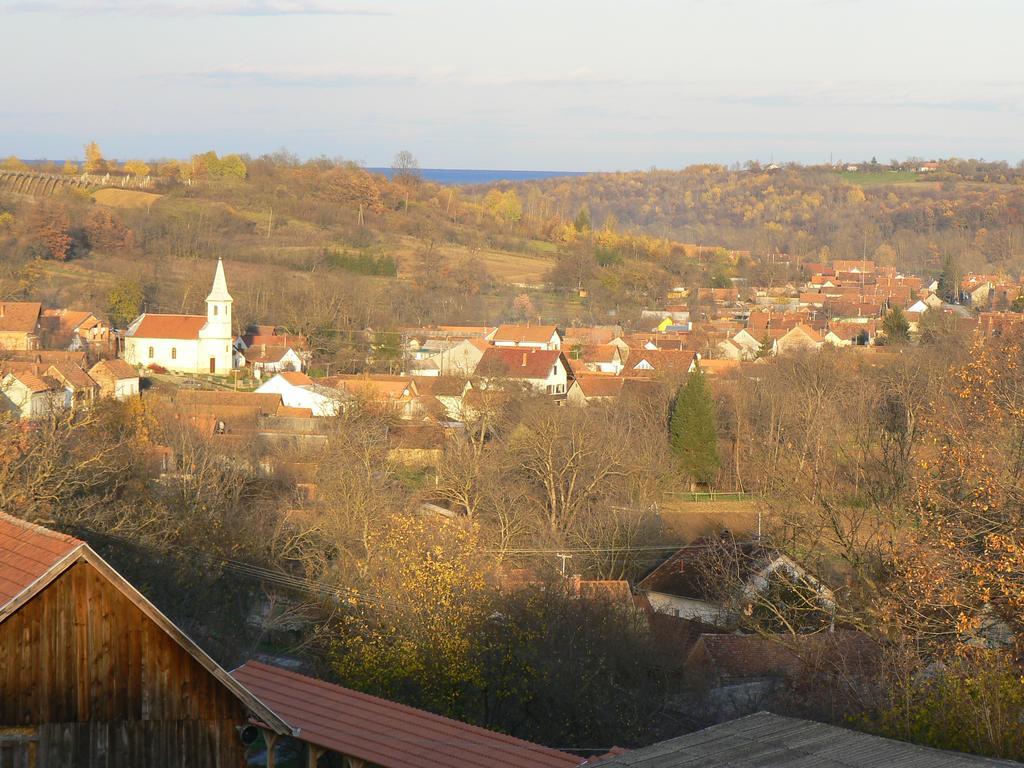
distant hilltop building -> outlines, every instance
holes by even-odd
[[[207,311],[205,316],[191,315],[143,313],[129,325],[125,338],[124,359],[131,364],[142,366],[158,366],[177,373],[226,375],[233,370],[232,298],[228,292],[223,264],[219,258],[211,291],[206,299]]]

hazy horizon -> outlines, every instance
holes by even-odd
[[[207,150],[259,155],[286,148],[302,157],[343,157],[370,166],[387,166],[400,148],[412,151],[424,168],[589,171],[679,167],[700,162],[829,162],[958,156],[1017,162],[1023,157],[1024,93],[1016,31],[1024,20],[1024,9],[1010,0],[984,0],[968,5],[952,0],[773,0],[642,0],[626,7],[610,2],[525,0],[513,7],[459,0],[383,0],[358,4],[317,0],[7,0],[0,2],[5,28],[0,63],[9,74],[0,113],[0,154],[32,158],[81,157],[83,143],[96,139],[110,158],[184,157]]]

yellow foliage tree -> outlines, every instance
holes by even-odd
[[[107,169],[107,163],[98,144],[94,141],[85,146],[85,156],[84,171],[87,173],[104,173]]]
[[[125,172],[133,176],[141,177],[148,176],[150,172],[150,166],[141,160],[130,160],[124,163],[124,168]]]

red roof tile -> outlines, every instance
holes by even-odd
[[[501,325],[492,337],[492,342],[507,342],[540,344],[549,342],[557,332],[557,327],[553,325]]]
[[[482,376],[502,376],[512,378],[547,379],[555,363],[563,356],[559,350],[545,350],[508,347],[490,347],[484,352],[477,366],[476,373]]]
[[[185,339],[189,340],[198,338],[199,331],[206,323],[206,316],[189,315],[155,314],[148,313],[142,316],[142,320],[130,335],[137,338],[172,339]]]
[[[399,704],[251,660],[231,674],[291,726],[299,728],[300,738],[315,745],[386,768],[539,768],[566,768],[579,765],[583,761],[576,756]]]
[[[41,304],[37,302],[18,302],[0,301],[0,332],[27,333],[34,333],[41,313]]]
[[[41,527],[0,512],[0,610],[71,553],[83,545],[82,541]]]

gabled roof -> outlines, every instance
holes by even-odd
[[[557,332],[557,326],[553,325],[500,325],[492,337],[492,342],[540,343],[548,343]]]
[[[283,345],[255,344],[247,348],[244,353],[245,360],[250,363],[278,363],[282,361],[288,353],[294,351],[291,346]]]
[[[6,610],[13,600],[33,584],[45,576],[50,569],[83,546],[84,542],[72,537],[37,526],[0,512],[0,622],[6,617]]]
[[[279,734],[294,734],[294,729],[224,670],[102,558],[83,541],[16,518],[0,511],[0,624],[54,581],[72,565],[80,561],[88,563],[220,682],[256,716]]]
[[[600,761],[601,768],[617,768],[631,766],[651,768],[780,768],[811,766],[815,768],[959,768],[1009,766],[1020,767],[1018,763],[929,748],[820,723],[761,712]]]
[[[285,371],[277,374],[279,376],[290,385],[298,387],[311,386],[314,382],[306,373],[291,371]]]
[[[233,676],[299,730],[300,738],[304,741],[385,768],[566,768],[580,765],[583,760],[573,755],[349,689],[251,660],[232,672]]]
[[[197,339],[200,331],[206,323],[207,317],[196,315],[164,314],[145,313],[136,320],[128,331],[127,336],[135,338],[148,339],[170,339],[193,340]]]
[[[32,367],[28,367],[10,370],[8,375],[19,382],[32,393],[36,394],[53,391],[61,389],[60,383],[54,379],[32,370]]]
[[[625,380],[618,376],[594,374],[596,375],[580,375],[576,377],[575,383],[585,397],[590,398],[616,397],[621,393]]]
[[[20,302],[0,301],[0,332],[19,333],[34,333],[41,313],[41,304],[37,302]]]
[[[561,359],[568,370],[568,364],[560,350],[527,349],[510,347],[490,347],[483,354],[476,369],[476,374],[482,376],[496,376],[508,378],[546,379],[557,361]]]
[[[120,359],[108,359],[99,361],[90,370],[89,372],[94,378],[97,374],[101,376],[105,374],[117,380],[139,378],[139,374],[136,368],[125,361]]]

